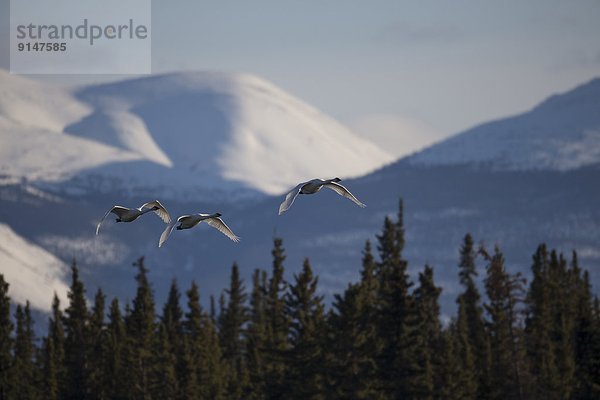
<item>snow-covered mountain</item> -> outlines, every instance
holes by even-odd
[[[600,162],[600,77],[593,80],[563,94],[553,96],[526,113],[509,118],[484,124],[457,135],[416,154],[408,159],[412,165],[448,165],[467,164],[486,165],[495,169],[516,170],[568,170],[595,164]]]
[[[46,312],[50,309],[53,296],[55,292],[64,305],[66,301],[68,288],[65,283],[68,273],[66,266],[62,261],[42,248],[32,244],[17,234],[6,224],[0,223],[0,272],[10,285],[9,294],[12,299],[20,303],[25,303],[26,299],[30,301],[32,308]]]
[[[264,80],[251,75],[214,72],[175,73],[73,89],[32,81],[0,71],[0,173],[4,182],[17,182],[24,178],[49,189],[111,192],[118,188],[129,193],[151,193],[155,196],[224,199],[246,195],[274,194],[284,191],[295,182],[317,176],[356,177],[393,161],[392,157],[375,145],[353,133],[336,121]]]

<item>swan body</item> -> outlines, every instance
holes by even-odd
[[[240,241],[240,238],[234,234],[232,230],[228,227],[222,219],[220,213],[208,214],[199,213],[197,214],[179,216],[176,221],[168,225],[161,235],[159,241],[159,247],[161,247],[168,238],[175,227],[177,230],[190,229],[202,222],[206,222],[210,226],[218,230],[230,239],[236,243]]]
[[[314,194],[320,191],[324,187],[331,189],[340,195],[352,201],[363,209],[366,205],[361,202],[342,185],[338,183],[342,180],[336,177],[336,178],[324,180],[322,179],[313,179],[309,181],[301,183],[298,185],[287,194],[285,199],[281,204],[279,208],[279,215],[288,210],[292,205],[297,196],[301,194]]]
[[[100,227],[107,216],[111,213],[117,215],[116,222],[132,222],[142,215],[152,211],[156,214],[167,224],[171,223],[171,219],[170,215],[164,206],[157,200],[154,201],[148,202],[137,208],[129,208],[117,205],[114,206],[106,212],[98,224],[96,230],[96,235],[98,235]]]

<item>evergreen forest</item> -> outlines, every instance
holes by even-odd
[[[365,242],[358,282],[349,283],[343,292],[334,295],[331,302],[325,302],[308,258],[300,268],[287,266],[283,240],[274,238],[271,270],[255,269],[250,283],[242,281],[237,264],[231,266],[229,287],[203,307],[195,281],[182,287],[173,279],[165,305],[156,304],[149,278],[151,263],[142,257],[135,262],[136,291],[126,305],[105,296],[101,289],[92,294],[87,293],[75,261],[73,265],[67,305],[55,296],[44,337],[37,337],[29,304],[11,305],[9,283],[0,274],[0,400],[210,399],[600,399],[600,305],[590,286],[589,273],[578,265],[577,253],[564,255],[541,244],[532,253],[530,279],[508,272],[501,249],[481,246],[467,233],[457,255],[456,278],[462,288],[456,299],[456,314],[442,324],[439,300],[441,288],[436,285],[433,266],[410,266],[419,270],[415,282],[410,278],[407,261],[403,258],[404,242],[402,201],[396,218],[386,217],[374,243]]]

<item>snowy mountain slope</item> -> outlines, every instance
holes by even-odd
[[[2,95],[0,102],[0,171],[4,182],[17,182],[23,177],[48,189],[108,192],[117,188],[128,193],[148,192],[165,197],[187,196],[202,199],[223,200],[283,192],[296,182],[318,176],[359,176],[393,161],[390,155],[310,106],[261,79],[250,75],[209,72],[174,73],[80,88],[73,90],[44,84],[0,72]]]
[[[416,165],[483,164],[498,169],[522,170],[527,169],[540,169],[567,170],[600,163],[600,78],[597,78],[566,93],[553,96],[530,111],[520,115],[484,124],[457,135],[408,158],[409,162]]]
[[[27,127],[34,127],[55,132],[61,132],[65,126],[79,120],[91,111],[89,107],[77,100],[70,91],[60,86],[31,80],[17,75],[12,75],[7,71],[0,69],[0,119],[6,119]]]
[[[63,262],[40,247],[32,244],[22,237],[18,235],[6,224],[0,222],[0,273],[4,275],[4,279],[10,284],[9,295],[14,301],[24,304],[27,299],[33,308],[43,311],[49,311],[55,291],[63,305],[66,304],[68,287],[64,281],[67,276],[67,267]]]
[[[41,83],[10,74],[0,69],[0,184],[13,183],[22,179],[33,181],[55,182],[67,179],[86,169],[97,167],[105,163],[124,162],[142,158],[134,153],[63,133],[64,127],[82,118],[90,112],[90,108],[78,100],[67,90],[59,86]]]
[[[125,129],[126,125],[117,125],[114,110],[139,122],[161,150],[172,166],[169,176],[176,180],[214,188],[222,186],[243,187],[270,194],[278,193],[288,189],[290,183],[315,176],[328,175],[358,176],[392,161],[391,157],[376,146],[354,134],[332,119],[260,78],[251,75],[210,72],[168,74],[85,88],[76,95],[96,110],[92,116],[66,129],[69,133],[89,137],[90,132],[98,131],[89,121],[111,119],[114,132],[110,135],[95,135],[95,139],[129,151],[137,151],[138,142]],[[123,168],[120,172],[134,179],[141,178],[158,185],[165,179],[153,180],[143,168],[134,170]]]
[[[34,182],[38,181],[55,183],[69,179],[81,171],[100,166],[107,163],[116,162],[124,162],[141,159],[136,154],[84,139],[36,127],[28,127],[0,118],[0,184],[15,182],[24,179]]]

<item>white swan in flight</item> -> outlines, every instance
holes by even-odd
[[[342,180],[336,177],[336,178],[326,180],[316,179],[301,183],[288,193],[285,199],[281,204],[279,208],[279,215],[288,210],[292,205],[294,201],[299,194],[314,194],[321,190],[322,187],[326,187],[334,191],[338,194],[352,201],[363,209],[366,205],[361,202],[344,187],[338,183]]]
[[[151,212],[155,213],[167,224],[171,223],[171,218],[165,207],[157,200],[155,200],[144,204],[138,208],[127,208],[122,206],[116,205],[107,211],[98,224],[96,230],[96,235],[98,235],[100,227],[106,217],[112,212],[117,216],[116,222],[132,222],[142,215]]]
[[[240,241],[240,238],[234,234],[221,218],[221,213],[207,214],[198,213],[200,214],[186,215],[180,216],[176,221],[167,226],[161,235],[159,241],[159,247],[161,247],[168,238],[178,222],[177,230],[190,229],[202,222],[205,222],[212,227],[218,230],[226,236],[236,243]]]

